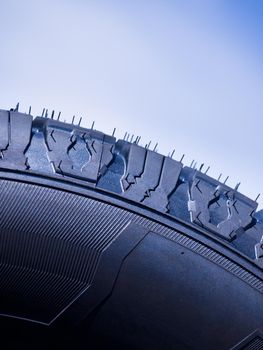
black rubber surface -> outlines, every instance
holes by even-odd
[[[138,144],[139,137],[132,143],[109,136],[97,131],[43,117],[38,118],[12,110],[0,112],[0,323],[6,348],[59,348],[63,347],[82,348],[84,344],[90,348],[155,349],[262,349],[263,311],[263,222],[262,211],[256,212],[257,203],[204,173]]]

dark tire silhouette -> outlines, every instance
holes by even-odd
[[[64,123],[44,116],[35,118],[16,110],[0,111],[0,308],[1,343],[8,349],[58,349],[62,348],[87,349],[263,349],[263,273],[263,214],[257,210],[257,202],[246,197],[238,191],[194,168],[185,166],[180,162],[139,145],[139,138],[119,140],[96,130],[83,128],[79,125]]]

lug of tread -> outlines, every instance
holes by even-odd
[[[1,131],[0,135],[2,139],[0,140],[1,148],[1,152],[0,167],[9,167],[12,169],[22,170],[27,169],[26,159],[25,152],[30,142],[31,138],[32,116],[14,111],[5,112],[1,110],[0,115]]]
[[[257,203],[251,200],[234,190],[223,184],[220,184],[215,180],[202,173],[196,171],[194,178],[190,186],[190,202],[189,208],[191,215],[191,221],[196,224],[211,230],[222,236],[226,239],[231,240],[235,238],[237,229],[246,228],[252,221],[252,215],[257,207]]]

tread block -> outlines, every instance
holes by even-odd
[[[169,202],[169,196],[174,190],[177,184],[182,167],[182,164],[168,157],[165,157],[159,183],[155,190],[150,192],[150,196],[145,198],[144,203],[145,204],[163,212],[167,212],[169,210],[168,206]]]
[[[107,138],[104,137],[103,144],[103,148],[100,162],[99,173],[99,177],[105,174],[114,157],[114,150],[115,144],[114,144],[107,142]]]
[[[0,162],[0,166],[7,167],[14,169],[27,169],[26,158],[25,153],[28,146],[30,144],[31,138],[32,116],[27,114],[20,113],[15,111],[11,111],[0,115],[1,116],[3,128],[1,131],[1,146],[2,158]],[[4,148],[3,150],[2,145]]]
[[[85,180],[95,184],[103,172],[105,172],[112,159],[113,155],[112,151],[115,143],[115,138],[108,136],[106,137],[103,133],[92,130],[83,129],[72,124],[67,124],[44,118],[37,118],[36,124],[41,131],[45,138],[47,152],[47,159],[53,168],[53,172],[65,176],[69,176]],[[31,156],[30,158],[29,165],[35,163]]]
[[[125,168],[126,170],[121,180],[122,186],[124,191],[127,191],[130,187],[132,185],[136,183],[136,179],[142,175],[144,169],[146,153],[146,149],[142,147],[123,141],[117,141],[117,148],[118,152],[122,155],[125,161]]]
[[[144,202],[147,197],[148,199],[151,195],[151,192],[155,190],[159,183],[161,173],[163,165],[164,160],[164,156],[152,151],[143,148],[135,144],[131,144],[129,151],[128,157],[124,155],[126,162],[126,171],[122,178],[123,191],[123,196],[136,201],[140,202]]]
[[[148,150],[146,156],[145,165],[144,170],[142,175],[136,179],[136,185],[130,188],[130,190],[133,197],[135,192],[138,197],[137,201],[143,202],[150,197],[152,192],[156,189],[159,183],[161,173],[163,165],[164,160],[164,156],[152,151]]]
[[[110,191],[114,193],[121,194],[123,190],[122,187],[121,183],[121,179],[124,173],[124,160],[118,153],[114,152],[112,160],[109,164],[105,170],[105,165],[102,165],[102,167],[100,170],[100,175],[97,185],[98,188],[102,188],[108,191]],[[101,161],[101,164],[103,164],[103,161]],[[113,152],[113,150],[110,151]]]
[[[196,172],[191,184],[190,185],[190,199],[188,205],[191,216],[191,221],[196,224],[206,228],[215,232],[226,239],[231,240],[236,237],[236,231],[241,228],[245,229],[251,224],[253,219],[252,215],[255,211],[257,207],[257,203],[225,185],[197,171]]]
[[[68,152],[75,142],[74,137],[72,130],[62,130],[51,127],[47,127],[46,132],[46,140],[48,148],[48,157],[50,162],[53,166],[55,172],[60,174],[65,175],[72,173],[74,173],[73,168],[73,162],[69,156]]]
[[[27,146],[30,142],[31,136],[32,121],[33,119],[31,115],[21,113],[12,111],[10,111],[10,137],[9,142],[12,148],[13,149],[19,151],[23,150],[24,151]]]
[[[113,163],[122,159],[124,163],[124,171],[120,180],[122,191],[117,191],[118,193],[122,192],[123,196],[133,200],[141,202],[158,210],[164,212],[168,212],[169,195],[174,191],[182,168],[182,164],[176,161],[171,158],[165,157],[157,153],[146,149],[134,143],[132,144],[122,140],[118,140],[116,144],[114,152],[115,153]],[[113,173],[110,180],[113,184],[113,182],[119,181],[119,177]],[[108,183],[108,187],[110,188],[113,186]],[[111,153],[111,161],[113,155]],[[100,185],[102,183],[100,179]]]
[[[48,158],[47,153],[48,151],[43,132],[38,131],[40,130],[35,130],[33,133],[30,145],[25,154],[27,159],[27,164],[30,165],[30,170],[33,171],[38,172],[53,173],[53,169],[51,164]]]
[[[188,192],[188,183],[182,182],[181,183],[179,179],[179,183],[176,187],[175,191],[173,191],[169,197],[168,209],[168,213],[173,216],[181,219],[188,222],[190,221],[190,214],[188,208],[188,199],[189,201]]]

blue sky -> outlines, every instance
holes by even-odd
[[[127,130],[130,134],[141,135],[143,145],[152,140],[152,144],[159,143],[158,150],[165,155],[175,148],[175,158],[180,159],[185,152],[185,165],[195,159],[199,167],[203,162],[211,167],[209,174],[215,178],[223,172],[223,180],[228,174],[231,187],[241,180],[240,191],[254,198],[263,190],[262,178],[263,86],[263,2],[250,0],[156,1],[95,1],[65,0],[25,1],[1,0],[0,5],[1,20],[0,39],[1,44],[0,67],[1,86],[0,91],[0,108],[9,108],[20,101],[21,110],[28,110],[28,106],[32,105],[33,114],[40,114],[43,107],[62,112],[62,118],[70,121],[73,115],[83,118],[83,125],[89,127],[94,119],[96,128],[109,133],[116,127],[118,137],[122,137]]]

